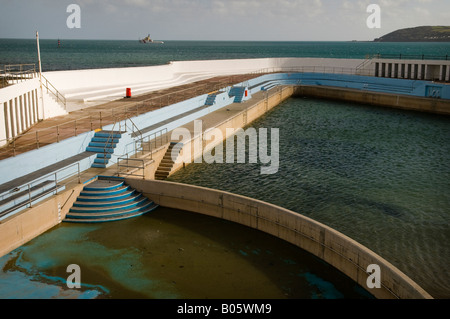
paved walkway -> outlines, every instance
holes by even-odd
[[[100,105],[74,111],[66,115],[45,120],[40,122],[35,125],[28,131],[18,137],[6,147],[0,149],[0,160],[18,155],[25,152],[42,147],[79,134],[97,129],[124,119],[146,113],[199,95],[206,94],[231,85],[243,82],[250,79],[261,76],[261,74],[249,74],[245,75],[221,76],[153,92],[129,98],[125,98]]]

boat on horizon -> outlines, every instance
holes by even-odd
[[[151,38],[149,33],[147,36],[142,39],[139,39],[139,42],[142,43],[146,44],[149,43],[158,44],[162,44],[165,42],[161,41],[156,41],[152,39]]]

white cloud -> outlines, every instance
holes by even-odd
[[[444,0],[13,0],[0,0],[0,35],[5,37],[22,36],[37,27],[45,28],[58,37],[63,33],[71,35],[75,33],[64,29],[67,4],[78,3],[82,11],[82,28],[78,33],[91,38],[112,38],[132,36],[138,36],[149,31],[154,32],[158,37],[168,39],[211,39],[240,40],[244,39],[285,40],[346,40],[355,39],[370,40],[397,29],[422,25],[449,25],[450,17],[450,0]],[[368,14],[365,9],[372,3],[378,3],[381,7],[382,29],[367,29],[366,22]],[[14,28],[5,27],[14,24]]]

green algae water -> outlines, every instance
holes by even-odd
[[[63,223],[0,259],[0,298],[28,298],[32,299],[65,298],[91,299],[95,298],[174,299],[300,299],[373,298],[369,294],[345,276],[317,258],[285,242],[258,231],[229,222],[196,214],[161,207],[152,213],[136,218],[118,222],[99,224],[75,224]],[[65,283],[68,277],[67,266],[75,263],[81,268],[81,289],[69,289]]]
[[[280,167],[278,173],[273,175],[260,175],[260,164],[191,164],[168,180],[220,189],[263,200],[292,210],[310,217],[331,227],[354,239],[388,260],[420,285],[435,298],[450,298],[450,279],[447,268],[450,263],[450,166],[450,117],[331,101],[298,98],[286,101],[250,125],[256,128],[280,128]]]

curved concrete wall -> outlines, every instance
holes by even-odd
[[[394,266],[367,248],[348,237],[327,226],[302,215],[272,204],[242,196],[222,191],[200,187],[163,181],[146,180],[131,178],[127,178],[126,183],[150,198],[161,206],[189,211],[227,220],[260,230],[291,243],[315,255],[336,268],[364,287],[377,298],[389,299],[393,298],[412,299],[432,298],[429,294]],[[367,267],[372,264],[379,265],[381,272],[381,288],[368,289],[366,282],[368,277]]]
[[[357,59],[296,58],[265,58],[261,59],[233,59],[215,60],[181,61],[171,62],[165,65],[142,67],[95,69],[62,71],[44,72],[44,76],[69,100],[95,101],[97,99],[115,99],[123,97],[126,88],[131,88],[132,92],[141,94],[155,90],[192,82],[212,77],[237,74],[243,74],[261,71],[276,71],[287,68],[316,67],[330,67],[355,69],[363,60]]]

